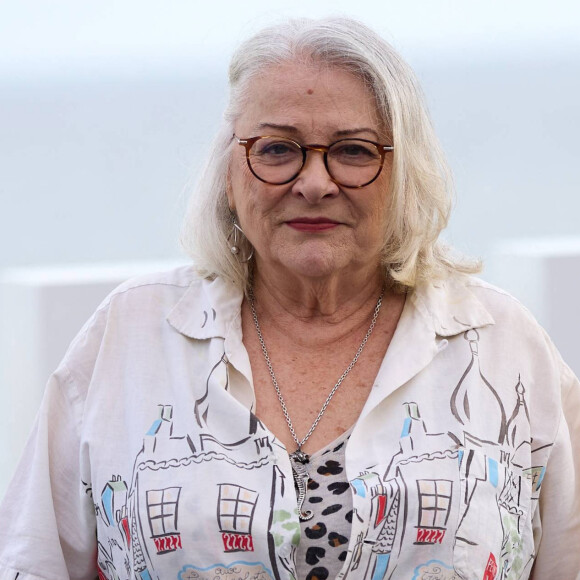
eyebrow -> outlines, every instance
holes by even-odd
[[[379,134],[373,129],[366,127],[361,127],[352,129],[342,130],[335,132],[335,136],[340,137],[347,137],[356,134],[361,133],[365,133],[365,132],[373,134],[378,141],[380,138]]]
[[[357,128],[340,130],[334,132],[332,136],[338,138],[347,137],[362,133],[372,133],[378,141],[380,137],[376,130],[366,127],[355,127]],[[295,127],[291,125],[278,124],[269,122],[264,123],[260,123],[255,126],[255,130],[270,129],[284,131],[296,135],[301,132]]]
[[[296,134],[299,132],[297,128],[290,125],[285,125],[267,122],[265,123],[260,123],[255,126],[255,130],[267,129],[271,129],[284,131]]]

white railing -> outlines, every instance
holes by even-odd
[[[0,273],[0,405],[4,419],[0,423],[0,499],[4,494],[6,486],[20,456],[41,400],[47,379],[57,366],[75,335],[108,293],[121,283],[131,277],[177,266],[176,262],[141,262],[137,263],[87,266],[20,268],[6,269]]]
[[[531,311],[550,336],[560,351],[564,359],[576,374],[580,374],[580,344],[578,337],[580,326],[580,236],[570,238],[532,238],[501,242],[495,246],[490,258],[485,277],[515,296]]]

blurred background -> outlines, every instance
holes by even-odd
[[[546,327],[573,368],[580,373],[580,356],[573,331],[580,318],[577,295],[580,289],[580,111],[580,5],[574,0],[535,1],[385,0],[258,1],[128,0],[0,0],[0,405],[5,419],[0,430],[0,498],[20,451],[41,397],[44,383],[77,330],[111,288],[128,276],[186,261],[177,241],[187,193],[202,162],[225,103],[228,57],[239,42],[264,25],[292,16],[350,15],[368,23],[394,45],[413,66],[423,86],[434,122],[455,174],[458,202],[445,238],[464,252],[485,258],[484,278],[505,287],[523,301]]]

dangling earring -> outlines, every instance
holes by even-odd
[[[228,242],[231,242],[230,250],[233,255],[237,256],[240,262],[245,263],[249,262],[254,255],[254,251],[253,246],[248,256],[242,256],[240,253],[240,248],[238,238],[238,233],[247,238],[245,234],[239,225],[234,220],[232,224],[232,229],[228,237]]]

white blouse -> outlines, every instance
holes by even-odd
[[[301,535],[291,468],[286,449],[252,412],[255,402],[250,364],[242,339],[240,311],[242,294],[222,280],[202,280],[188,267],[126,283],[110,295],[80,332],[48,384],[41,410],[21,463],[0,509],[0,580],[115,580],[289,580],[296,577],[295,558]],[[346,557],[337,578],[429,580],[572,579],[580,577],[580,385],[541,328],[521,305],[508,295],[474,278],[452,277],[442,283],[426,285],[410,293],[397,328],[365,406],[346,446],[346,473],[353,505],[352,527]]]

